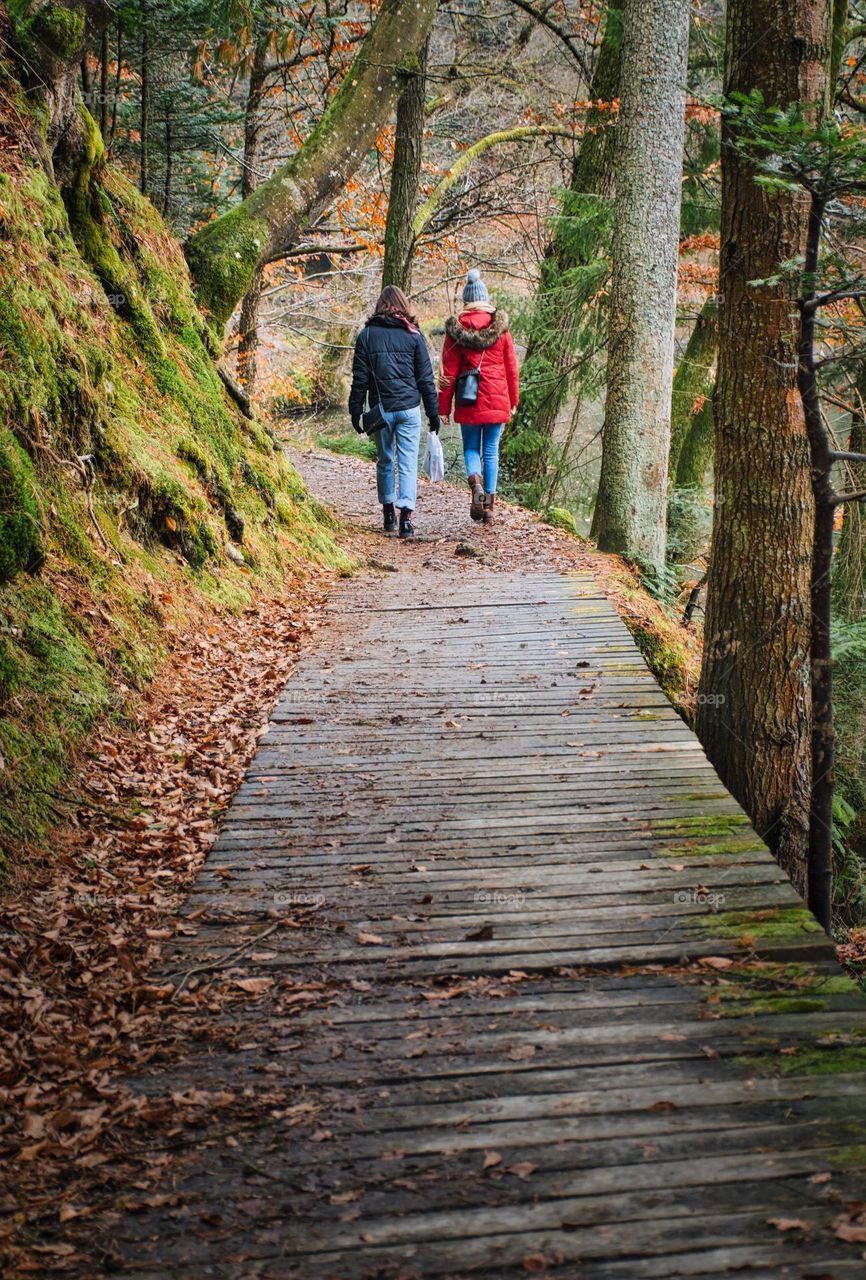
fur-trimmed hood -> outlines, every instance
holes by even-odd
[[[490,323],[482,328],[469,327],[461,322],[464,317],[449,316],[445,324],[445,332],[458,346],[477,351],[485,351],[494,345],[509,329],[509,315],[503,310],[497,310],[493,313]]]

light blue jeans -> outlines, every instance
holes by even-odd
[[[399,507],[414,511],[417,493],[418,461],[421,432],[421,405],[411,409],[382,411],[387,425],[375,434],[377,453],[377,488],[379,501],[383,504],[394,503]],[[395,479],[395,458],[396,462],[396,484]]]
[[[474,474],[482,474],[484,491],[489,494],[496,494],[499,464],[499,443],[504,424],[500,424],[461,425],[466,472],[468,477]]]

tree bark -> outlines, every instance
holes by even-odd
[[[849,622],[860,622],[866,619],[866,509],[861,503],[850,503],[845,508],[834,568],[833,591],[834,608],[839,615]],[[855,407],[847,447],[851,452],[866,453],[866,363],[858,375],[855,393]],[[846,489],[853,491],[866,491],[866,463],[850,463],[848,472],[842,483]]]
[[[542,266],[532,314],[525,358],[521,371],[521,401],[505,440],[504,452],[512,480],[521,485],[536,485],[545,475],[558,417],[574,383],[574,358],[589,301],[596,291],[598,272],[591,269],[598,262],[603,220],[599,213],[599,200],[607,201],[613,192],[616,116],[608,105],[619,96],[622,0],[612,0],[608,7],[605,31],[588,92],[590,100],[606,104],[602,109],[592,108],[587,111],[583,137],[574,164],[561,219],[556,220]]]
[[[426,73],[429,45],[429,35],[418,53],[416,67],[407,66],[405,73],[407,79],[397,105],[395,148],[390,181],[388,208],[384,242],[383,285],[396,285],[408,294],[411,290],[415,242],[413,219],[421,169],[425,115]]]
[[[612,276],[609,314],[607,392],[601,474],[593,528],[600,547],[657,567],[664,563],[668,459],[673,362],[689,10],[688,0],[625,0],[621,73],[622,85],[612,248]]]
[[[316,128],[295,156],[233,209],[200,230],[187,243],[187,256],[198,285],[199,300],[219,324],[224,324],[251,283],[256,268],[283,255],[321,213],[363,160],[395,105],[401,86],[401,68],[427,38],[436,10],[436,0],[418,0],[410,5],[397,0],[383,0],[377,17],[338,92]]]
[[[149,53],[149,19],[150,9],[149,0],[141,0],[140,7],[141,29],[141,69],[140,92],[140,173],[139,184],[141,193],[147,196],[149,181],[149,140],[150,116],[150,76]]]
[[[85,141],[80,109],[79,75],[82,59],[92,37],[100,34],[115,16],[108,0],[69,0],[64,6],[51,0],[36,1],[14,24],[14,45],[21,55],[22,80],[41,102],[46,112],[45,129],[37,142],[59,181],[67,179],[73,172]]]
[[[703,484],[711,451],[707,452],[702,427],[708,408],[711,420],[711,398],[715,380],[715,370],[718,347],[718,305],[715,297],[710,297],[705,302],[696,320],[681,360],[675,371],[672,387],[671,436],[669,456],[669,475],[674,488]]]
[[[109,30],[107,25],[102,32],[100,47],[100,108],[99,115],[100,129],[104,142],[107,138],[109,118],[108,114],[109,78]]]
[[[255,46],[245,111],[244,130],[244,148],[241,187],[242,199],[249,197],[259,184],[259,160],[262,105],[267,74],[268,33],[259,33]],[[263,286],[263,271],[261,266],[257,266],[248,289],[242,298],[239,322],[239,341],[237,363],[238,379],[248,397],[253,398],[257,378],[258,318],[260,300]]]
[[[836,501],[832,480],[833,457],[831,439],[824,423],[818,387],[816,359],[815,281],[817,277],[826,201],[812,194],[803,271],[806,294],[801,298],[797,375],[811,453],[811,476],[815,510],[811,578],[811,643],[810,654],[811,710],[811,795],[807,873],[807,903],[829,935],[832,929],[832,869],[835,733],[833,710],[833,664],[831,630],[832,574]]]
[[[796,283],[751,284],[775,275],[780,264],[805,252],[808,209],[802,194],[771,192],[756,184],[754,166],[740,149],[730,121],[723,125],[720,339],[715,415],[715,514],[708,584],[703,663],[698,700],[696,731],[723,781],[739,800],[800,891],[805,892],[810,792],[810,580],[814,511],[805,415],[797,383]],[[780,5],[774,0],[730,0],[727,12],[725,94],[760,89],[767,104],[820,103],[825,99],[829,33],[829,0],[802,0],[796,5]]]

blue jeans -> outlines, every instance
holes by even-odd
[[[382,411],[387,425],[375,434],[377,453],[377,490],[380,504],[394,503],[399,507],[414,512],[417,492],[418,460],[421,431],[421,405],[411,409],[388,411]],[[396,461],[396,485],[395,480],[395,457]]]
[[[465,464],[467,477],[476,474],[483,474],[483,485],[485,493],[496,494],[499,463],[499,443],[504,424],[461,425]]]

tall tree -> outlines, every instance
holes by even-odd
[[[612,255],[607,391],[601,475],[593,528],[600,547],[660,567],[665,557],[666,498],[674,340],[689,23],[689,0],[625,0],[621,62],[621,98]]]
[[[398,100],[394,156],[390,180],[388,209],[384,241],[383,285],[396,285],[408,293],[411,289],[415,242],[413,219],[421,169],[425,113],[426,73],[429,45],[429,35],[417,56],[417,65],[407,60],[404,72],[406,82]]]
[[[151,79],[150,54],[150,7],[149,0],[141,0],[140,11],[141,45],[140,100],[140,169],[139,184],[141,192],[146,195],[149,193],[149,151]]]
[[[266,82],[269,32],[263,31],[257,34],[250,73],[244,119],[244,148],[241,187],[242,200],[252,194],[259,182],[261,112]],[[258,318],[263,282],[263,269],[260,264],[254,272],[250,285],[242,299],[239,322],[239,340],[237,366],[239,380],[249,398],[254,395],[257,376]]]
[[[858,504],[853,504],[845,509],[834,570],[834,608],[838,615],[850,622],[866,621],[866,511]],[[853,452],[866,454],[866,363],[850,388],[850,394],[853,401],[848,449]],[[866,463],[851,463],[848,483],[852,490],[866,490]]]
[[[810,571],[814,515],[808,435],[797,380],[796,280],[777,273],[780,264],[805,253],[808,207],[799,192],[771,191],[756,182],[756,164],[738,143],[736,122],[723,124],[720,340],[715,415],[715,514],[708,584],[704,650],[696,731],[723,781],[741,802],[799,889],[805,890],[810,790]],[[800,0],[796,5],[767,0],[728,0],[724,91],[728,96],[759,90],[768,106],[786,107],[795,102],[822,104],[826,93],[829,28],[829,0]]]
[[[588,108],[582,140],[574,161],[569,188],[563,195],[562,214],[554,222],[533,304],[525,357],[521,373],[521,402],[505,440],[504,454],[512,481],[520,485],[529,500],[546,473],[558,417],[574,384],[578,350],[590,300],[594,298],[608,269],[600,250],[608,223],[606,205],[613,192],[616,114],[611,105],[619,94],[622,0],[612,0],[608,6],[603,39],[589,86],[589,98],[595,105]]]
[[[397,101],[402,85],[401,71],[427,38],[436,10],[436,0],[420,0],[408,5],[398,0],[383,0],[377,17],[338,92],[317,127],[294,157],[234,208],[200,230],[187,243],[187,256],[198,286],[200,300],[219,324],[224,324],[251,283],[257,267],[280,257],[321,213],[364,159]]]

